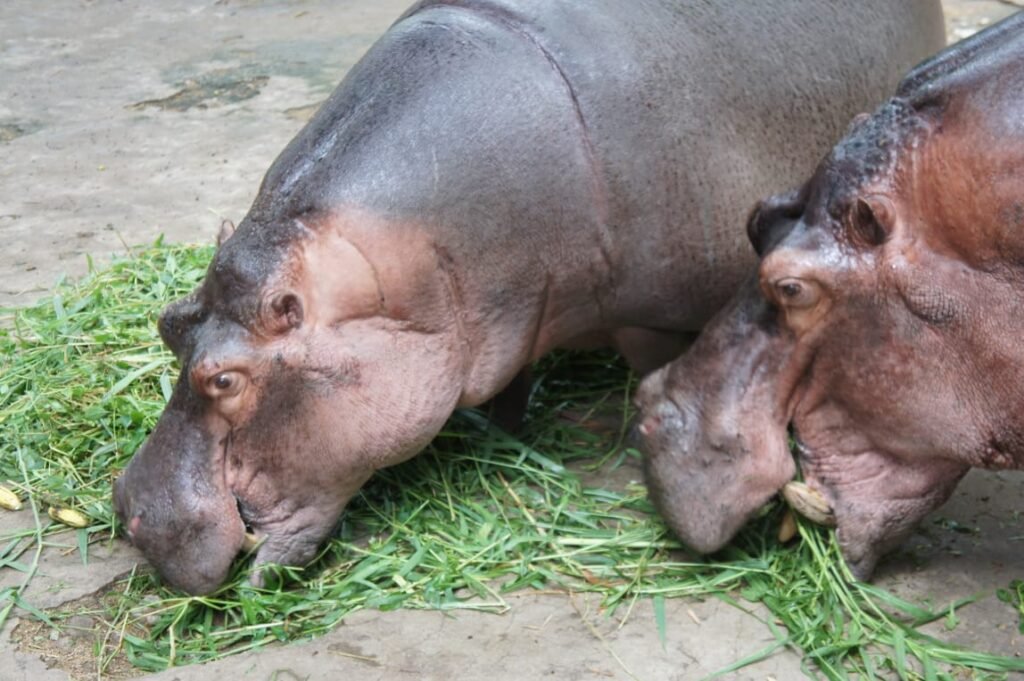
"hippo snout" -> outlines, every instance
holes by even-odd
[[[778,366],[771,360],[779,355],[779,338],[760,322],[762,307],[754,281],[749,281],[744,288],[751,298],[741,299],[719,317],[721,323],[704,332],[689,352],[644,380],[637,391],[639,414],[637,427],[650,499],[680,539],[701,554],[717,551],[795,474],[794,462],[788,451],[787,430],[788,418],[784,410],[774,408]]]
[[[221,504],[219,499],[211,499],[202,505],[189,507],[148,494],[149,490],[137,488],[129,476],[124,476],[114,484],[114,507],[127,539],[155,566],[164,583],[194,595],[204,595],[214,592],[225,579],[244,541],[244,526],[230,499]]]
[[[195,595],[207,594],[216,590],[228,575],[231,565],[243,544],[245,530],[234,495],[227,489],[217,463],[220,450],[217,435],[197,426],[186,410],[172,408],[165,411],[155,429],[113,485],[113,505],[127,538],[155,566],[165,583]]]

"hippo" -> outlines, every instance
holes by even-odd
[[[855,114],[880,103],[905,71],[944,43],[939,0],[676,2],[665,0],[429,0],[415,4],[377,41],[268,170],[252,206],[237,228],[224,233],[204,279],[194,294],[167,307],[159,321],[160,335],[181,364],[180,378],[155,428],[116,482],[113,503],[126,533],[168,584],[192,594],[212,593],[223,582],[249,528],[258,538],[251,578],[259,585],[266,563],[302,565],[310,561],[351,498],[376,470],[407,460],[429,443],[456,408],[477,406],[498,395],[532,362],[554,348],[613,346],[641,373],[677,357],[684,335],[695,332],[725,303],[754,261],[742,232],[745,206],[806,176]]]
[[[791,432],[803,481],[786,487],[787,497],[811,510],[810,517],[837,526],[837,540],[852,578],[868,580],[881,556],[901,544],[925,515],[943,503],[969,468],[1007,469],[1024,467],[1024,324],[1022,316],[1024,247],[1024,12],[947,49],[908,73],[891,97],[870,115],[859,116],[802,187],[761,201],[750,215],[747,233],[760,259],[756,270],[684,355],[645,378],[637,392],[639,437],[652,498],[682,541],[705,553],[720,549],[755,511],[794,477],[795,465],[788,442]]]

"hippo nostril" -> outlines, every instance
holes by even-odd
[[[666,437],[671,438],[677,438],[687,426],[687,419],[684,412],[672,398],[665,396],[654,405],[647,409],[646,413],[635,428],[635,432],[642,438]]]
[[[647,437],[655,430],[657,429],[660,424],[660,418],[656,416],[652,416],[645,419],[640,423],[637,429],[642,436]]]

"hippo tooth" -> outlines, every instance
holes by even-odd
[[[797,527],[794,514],[791,509],[787,509],[782,518],[778,533],[778,541],[783,544],[788,542],[793,539],[797,532]]]
[[[836,527],[836,521],[833,511],[824,496],[818,491],[799,481],[791,481],[785,485],[782,491],[785,499],[791,508],[813,522],[828,527]]]
[[[242,551],[247,552],[245,553],[251,552],[257,548],[262,542],[264,538],[252,532],[245,532],[242,547]]]

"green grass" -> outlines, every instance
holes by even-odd
[[[724,670],[723,674],[786,646],[804,657],[806,674],[824,678],[985,679],[1024,669],[1024,661],[963,650],[924,635],[916,627],[951,614],[960,604],[943,604],[934,611],[849,579],[831,533],[800,523],[800,542],[782,547],[775,540],[781,509],[773,503],[724,552],[705,562],[686,554],[654,513],[640,483],[595,488],[581,483],[581,471],[597,469],[600,476],[636,453],[621,446],[631,412],[627,397],[635,379],[612,355],[556,353],[540,363],[526,428],[514,438],[493,428],[478,411],[458,411],[424,454],[376,476],[349,507],[337,531],[313,564],[303,569],[281,568],[265,590],[248,585],[246,563],[239,560],[229,581],[212,597],[191,598],[163,588],[146,569],[122,579],[102,600],[108,632],[96,663],[99,671],[117,654],[146,671],[203,661],[274,642],[304,639],[326,632],[358,608],[474,609],[498,612],[508,609],[503,595],[522,587],[599,592],[607,612],[626,611],[637,598],[652,598],[658,630],[665,636],[664,598],[717,597],[742,607],[744,602],[762,602],[772,615],[765,623],[778,642]],[[0,539],[0,568],[23,572],[22,585],[32,580],[41,547],[59,527],[48,524],[44,506],[62,503],[84,512],[93,523],[75,537],[84,562],[91,542],[107,541],[117,530],[110,503],[110,483],[156,422],[177,372],[155,331],[156,316],[167,302],[188,292],[200,281],[212,249],[158,244],[74,284],[62,284],[47,302],[10,312],[9,329],[0,334],[0,479],[32,500],[36,529]],[[0,622],[19,604],[41,618],[60,617],[35,610],[21,599],[22,587],[0,591]]]

